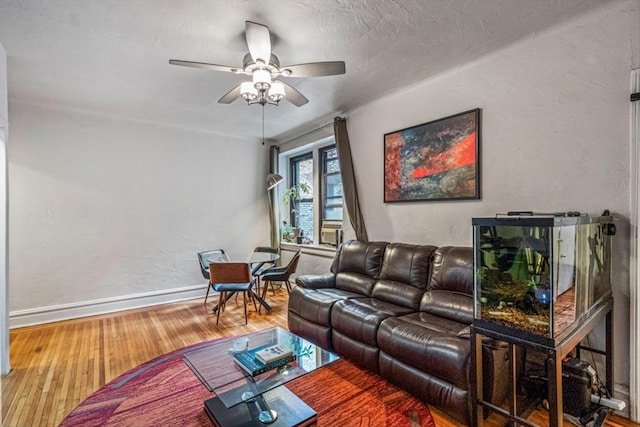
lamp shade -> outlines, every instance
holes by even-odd
[[[268,90],[271,85],[271,75],[269,71],[262,69],[258,69],[253,72],[253,84],[255,88],[259,91],[264,91]]]
[[[273,81],[268,91],[268,97],[269,101],[276,103],[284,99],[285,95],[285,89],[282,83],[278,81]]]
[[[254,86],[253,86],[252,82],[242,82],[240,86],[241,93],[241,97],[247,101],[253,101],[258,98],[258,93]]]
[[[270,190],[283,181],[283,177],[277,174],[268,174],[267,179],[267,189]]]

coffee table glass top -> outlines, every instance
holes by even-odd
[[[217,395],[227,408],[229,408],[246,401],[248,396],[257,396],[326,365],[338,360],[338,356],[314,344],[279,327],[275,327],[267,330],[231,339],[220,340],[185,354],[184,359],[187,364],[206,387]],[[298,359],[279,369],[274,369],[265,373],[252,377],[234,362],[233,351],[234,344],[244,344],[244,339],[248,339],[248,350],[266,345],[284,344],[292,349]]]

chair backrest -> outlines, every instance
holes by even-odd
[[[247,283],[251,282],[251,274],[248,263],[234,262],[212,262],[209,269],[210,277],[210,284],[217,284]]]
[[[215,249],[217,250],[212,250],[200,252],[197,254],[202,275],[206,279],[210,278],[209,270],[209,266],[211,262],[228,262],[229,258],[223,249]]]
[[[287,274],[290,275],[296,272],[300,257],[300,251],[297,251],[287,265]]]

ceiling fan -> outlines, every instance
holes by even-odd
[[[313,77],[345,74],[345,65],[344,61],[316,62],[285,66],[281,66],[278,57],[271,52],[271,35],[267,26],[249,21],[245,21],[245,28],[246,39],[249,51],[244,57],[242,68],[205,63],[170,59],[169,64],[199,68],[216,71],[230,72],[251,77],[251,81],[246,81],[235,87],[217,101],[219,103],[228,104],[239,98],[244,99],[249,105],[257,103],[261,105],[270,104],[278,105],[280,101],[284,99],[299,107],[307,103],[308,99],[297,90],[285,82],[278,80],[279,77]]]

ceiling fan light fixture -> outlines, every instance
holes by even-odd
[[[285,89],[282,83],[278,81],[273,81],[268,91],[268,100],[273,103],[277,103],[282,100],[285,96]]]
[[[271,85],[271,75],[269,71],[264,69],[258,69],[253,72],[253,85],[258,91],[263,92],[269,89]]]
[[[248,102],[255,101],[258,97],[258,93],[256,88],[255,88],[253,83],[248,81],[246,82],[242,82],[240,86],[241,97]]]

